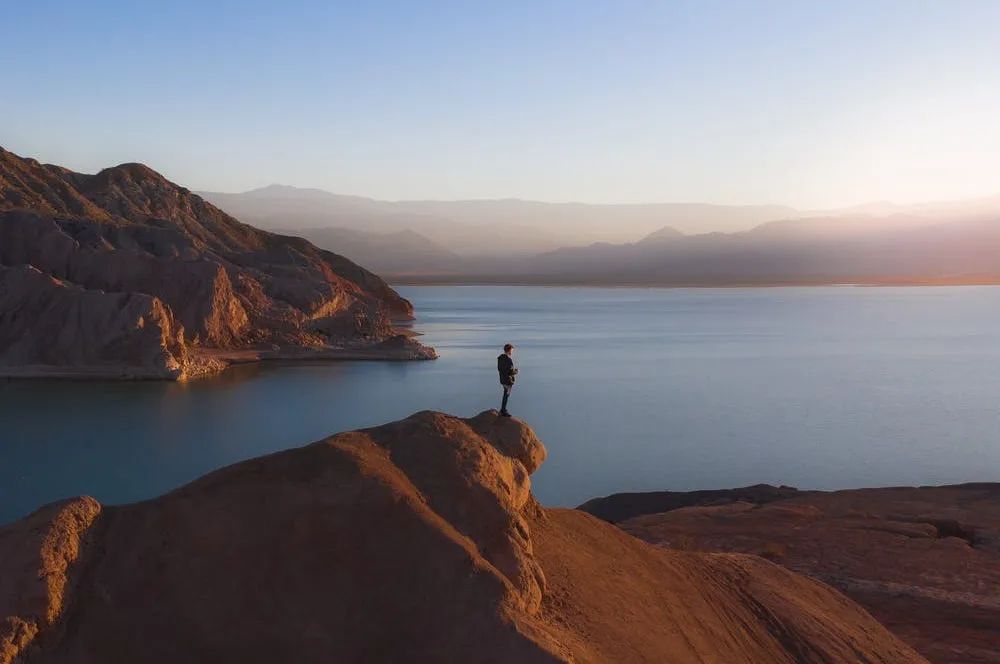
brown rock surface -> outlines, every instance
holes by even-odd
[[[673,549],[754,553],[836,587],[868,609],[878,619],[934,663],[1000,663],[1000,484],[970,484],[956,486],[851,490],[832,492],[798,492],[787,487],[751,487],[729,491],[649,494],[636,501],[624,494],[587,502],[582,508],[595,513],[624,517],[617,525],[643,540]]]
[[[0,267],[0,313],[0,341],[0,366],[15,367],[27,373],[41,375],[55,367],[72,367],[84,375],[141,378],[178,377],[183,373],[208,372],[219,369],[222,364],[204,360],[196,361],[191,358],[180,327],[175,321],[169,309],[157,298],[141,293],[111,293],[84,289],[41,272],[32,266]]]
[[[412,318],[412,306],[377,276],[334,253],[320,250],[303,239],[273,234],[246,226],[142,164],[123,164],[90,176],[23,158],[0,149],[0,267],[32,267],[64,284],[85,290],[87,303],[101,298],[104,311],[118,302],[133,307],[135,298],[151,298],[171,321],[171,344],[160,344],[152,333],[133,337],[147,346],[139,352],[116,353],[119,330],[110,328],[106,337],[97,339],[98,357],[90,348],[54,355],[30,351],[46,347],[53,332],[46,323],[61,316],[66,326],[64,337],[99,334],[98,317],[88,316],[87,329],[76,331],[74,317],[58,312],[14,308],[11,302],[38,298],[38,293],[8,293],[6,303],[0,303],[0,339],[14,337],[14,318],[41,338],[10,352],[0,344],[0,373],[19,375],[34,373],[88,375],[96,365],[98,375],[115,375],[108,370],[117,364],[125,376],[184,378],[226,365],[228,350],[236,357],[294,357],[297,350],[308,349],[323,357],[383,357],[393,359],[426,359],[434,352],[399,334],[392,321]],[[135,363],[158,354],[170,354],[176,361]],[[132,309],[120,313],[120,318],[135,318]],[[49,302],[53,306],[71,299],[62,296]],[[201,359],[211,350],[212,362]]]
[[[318,443],[226,467],[164,496],[141,503],[100,509],[89,498],[52,505],[0,531],[0,662],[58,663],[117,662],[573,662],[918,662],[923,660],[851,601],[826,586],[756,557],[668,551],[650,546],[583,512],[540,508],[530,492],[529,470],[544,460],[545,450],[526,424],[488,412],[468,420],[427,411],[381,427],[336,435]]]
[[[85,497],[49,505],[16,523],[0,528],[0,636],[0,662],[11,662],[44,631],[51,631],[65,608],[70,587],[69,572],[79,559],[84,538],[100,512],[101,506],[91,498]]]

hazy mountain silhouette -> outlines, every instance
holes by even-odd
[[[275,229],[338,227],[321,242],[313,229],[307,237],[322,245],[403,280],[510,282],[707,285],[829,283],[959,283],[1000,281],[1000,196],[903,205],[877,201],[834,211],[800,211],[784,206],[725,206],[705,204],[597,205],[509,200],[388,202],[315,190],[274,185],[240,194],[204,194],[209,199],[244,221]],[[349,235],[351,231],[365,230],[366,235]]]
[[[682,237],[684,237],[684,233],[670,226],[666,226],[649,234],[640,241],[643,243],[655,243],[670,242]]]
[[[565,248],[539,255],[519,267],[518,280],[540,280],[558,282],[633,283],[679,285],[792,284],[819,283],[971,283],[1000,281],[1000,216],[977,214],[949,221],[912,215],[895,215],[888,217],[833,217],[772,222],[744,232],[728,234],[718,233],[683,236],[672,233],[656,234],[638,243]]]
[[[465,259],[437,243],[409,229],[394,232],[380,233],[343,228],[307,228],[288,232],[304,238],[321,248],[337,252],[379,273],[396,275],[407,274],[440,274],[461,272],[466,266]]]
[[[481,219],[460,210],[461,203],[457,201],[455,210],[437,210],[433,204],[382,201],[361,197],[340,195],[316,189],[302,189],[281,185],[270,186],[238,194],[202,192],[202,196],[241,220],[273,231],[290,232],[305,228],[335,228],[385,234],[408,230],[415,232],[449,250],[471,255],[494,253],[502,242],[504,253],[525,255],[556,248],[567,242],[524,223],[510,223],[501,227],[489,218]]]
[[[669,225],[685,232],[695,232],[707,228],[729,231],[745,230],[763,222],[801,216],[806,213],[788,207],[775,205],[731,206],[691,203],[599,205],[576,203],[547,203],[513,199],[449,201],[382,201],[361,197],[340,195],[320,190],[273,185],[239,194],[200,192],[203,197],[245,222],[272,230],[287,231],[304,228],[332,227],[385,233],[410,229],[452,251],[471,256],[523,255],[594,241],[622,242],[650,233]]]

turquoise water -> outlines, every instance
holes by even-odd
[[[213,379],[186,384],[148,383],[0,382],[0,523],[14,519],[49,501],[84,493],[113,504],[155,496],[219,466],[272,451],[304,444],[334,432],[382,423],[427,408],[468,416],[500,404],[494,361],[504,341],[515,342],[520,373],[510,410],[535,427],[551,457],[534,478],[536,493],[546,505],[572,505],[613,491],[728,487],[763,482],[821,488],[1000,480],[1000,287],[930,288],[631,289],[447,286],[399,288],[415,304],[425,341],[440,350],[440,360],[426,363],[354,363],[243,367]]]

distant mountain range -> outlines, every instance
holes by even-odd
[[[341,253],[400,282],[592,283],[607,284],[705,285],[843,283],[1000,283],[1000,197],[901,205],[881,201],[833,211],[803,211],[780,205],[730,206],[704,204],[596,205],[511,200],[390,202],[277,185],[239,194],[203,193],[204,197],[246,222],[304,236],[324,248]]]
[[[994,215],[973,215],[949,221],[912,215],[895,215],[888,217],[840,217],[772,222],[741,233],[715,233],[685,236],[669,228],[651,235],[638,243],[564,248],[528,259],[517,268],[517,280],[530,282],[677,285],[765,285],[847,283],[881,284],[1000,283],[1000,214]],[[496,280],[504,281],[509,278],[498,274]]]
[[[270,186],[238,194],[208,192],[200,192],[204,198],[244,221],[272,231],[291,232],[302,229],[335,228],[381,234],[409,231],[420,235],[450,251],[457,251],[467,255],[492,254],[501,244],[509,253],[524,255],[557,248],[566,243],[533,226],[528,218],[517,223],[510,214],[498,225],[493,214],[485,217],[462,210],[467,203],[392,202],[335,194],[315,189],[303,189],[280,185]],[[497,201],[497,205],[504,206],[505,201]]]
[[[354,196],[339,195],[321,190],[272,185],[243,193],[199,192],[204,198],[245,222],[276,231],[287,232],[303,228],[334,227],[380,233],[411,230],[454,252],[468,256],[501,256],[524,255],[556,249],[562,246],[600,241],[624,242],[670,225],[686,233],[706,228],[723,231],[738,231],[772,220],[797,217],[805,214],[790,207],[772,205],[742,206],[678,203],[653,204],[597,205],[577,203],[547,203],[513,199],[452,201],[382,201]]]
[[[291,234],[305,238],[317,246],[349,257],[354,261],[378,273],[398,275],[454,274],[466,270],[469,264],[463,257],[420,234],[408,229],[382,233],[342,228],[306,228],[286,231]]]

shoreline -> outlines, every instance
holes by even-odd
[[[572,508],[583,511],[608,522],[617,523],[644,516],[661,515],[677,510],[702,507],[715,508],[733,503],[751,503],[759,505],[820,497],[834,498],[840,496],[886,492],[906,493],[933,490],[976,491],[995,491],[1000,495],[1000,481],[972,481],[956,483],[908,485],[904,484],[828,489],[817,489],[762,483],[740,487],[679,490],[622,491],[591,498]]]
[[[838,287],[843,288],[884,288],[990,286],[1000,286],[1000,279],[962,280],[837,281],[832,280],[784,282],[775,281],[725,282],[720,283],[706,282],[611,281],[591,280],[562,280],[546,278],[467,277],[436,275],[424,277],[412,275],[390,275],[384,276],[391,285],[406,286],[517,286],[624,289],[650,288],[663,289],[745,289]]]
[[[29,365],[13,367],[0,367],[0,380],[116,381],[127,382],[157,381],[172,382],[187,382],[215,377],[236,366],[277,362],[317,362],[370,361],[403,362],[435,360],[438,356],[436,350],[411,340],[411,335],[399,335],[406,338],[398,347],[385,347],[386,341],[370,347],[346,348],[284,348],[276,350],[254,349],[221,350],[209,349],[195,351],[192,364],[194,368],[201,366],[203,370],[187,374],[183,372],[172,375],[163,371],[123,365],[62,366],[54,365]]]

